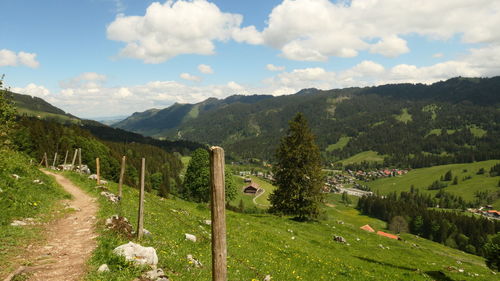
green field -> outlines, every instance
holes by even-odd
[[[357,210],[342,205],[332,196],[329,201],[333,207],[325,207],[325,220],[319,222],[299,223],[288,218],[264,214],[254,215],[227,212],[228,264],[228,280],[262,280],[269,273],[274,280],[492,280],[496,277],[486,268],[482,259],[409,234],[402,235],[404,241],[393,240],[360,230],[360,226],[368,223],[378,230],[384,228],[385,223],[359,214]],[[152,232],[152,236],[144,238],[140,244],[155,247],[159,257],[159,265],[172,280],[210,280],[211,273],[209,227],[201,222],[211,217],[207,205],[191,203],[178,199],[162,199],[150,194],[146,194],[144,227]],[[74,181],[99,198],[100,206],[98,229],[101,235],[98,241],[98,248],[94,251],[86,280],[132,280],[146,270],[134,267],[113,255],[112,250],[117,246],[130,241],[102,228],[105,218],[118,212],[118,208],[104,199],[94,188],[95,182],[75,174],[65,173]],[[122,212],[135,227],[137,211],[137,190],[126,187],[124,192]],[[201,268],[193,268],[186,258],[189,253],[204,264]],[[105,273],[97,273],[97,267],[106,262],[112,271]],[[184,233],[195,234],[199,240],[195,243],[184,240]],[[333,241],[333,235],[343,236],[349,244],[344,244]],[[116,184],[109,184],[110,191],[116,191]],[[447,270],[451,267],[461,268],[465,271]]]
[[[267,181],[255,176],[249,176],[253,182],[257,183],[257,184],[266,191],[262,195],[256,198],[255,201],[257,204],[256,206],[253,201],[254,195],[248,195],[243,193],[243,187],[247,186],[242,177],[238,176],[233,176],[236,185],[238,190],[237,198],[232,201],[232,205],[236,206],[239,204],[239,200],[242,199],[246,207],[255,206],[258,208],[264,209],[270,206],[269,199],[269,195],[273,192],[276,187]]]
[[[413,121],[411,113],[410,115],[407,108],[403,108],[401,114],[395,116],[396,120],[397,120],[406,124],[407,123]]]
[[[52,113],[40,111],[37,111],[24,108],[17,107],[16,109],[19,115],[27,115],[27,116],[40,118],[46,120],[53,120],[58,122],[65,123],[79,124],[82,122],[81,121],[75,118],[71,118],[71,117],[59,114]]]
[[[367,162],[383,162],[384,159],[383,156],[378,154],[378,152],[372,151],[366,151],[359,153],[341,161],[340,161],[344,166],[350,164],[356,163],[360,163],[364,161]]]
[[[330,144],[326,149],[326,151],[330,152],[337,149],[341,149],[345,147],[348,143],[351,138],[346,136],[342,136],[335,144]]]
[[[389,178],[385,178],[366,183],[374,192],[378,191],[382,194],[386,194],[395,191],[398,193],[402,191],[408,191],[412,185],[422,191],[429,192],[434,194],[439,191],[428,191],[425,189],[435,181],[440,179],[447,171],[451,170],[453,175],[458,177],[458,185],[451,185],[452,181],[448,182],[448,187],[444,188],[445,191],[462,196],[465,200],[470,201],[474,200],[474,193],[477,191],[494,191],[499,190],[498,184],[500,177],[489,177],[487,173],[493,165],[500,162],[500,160],[489,160],[480,162],[460,164],[452,164],[412,170],[408,174],[401,176]],[[486,174],[482,175],[475,174],[481,168],[486,169]],[[500,199],[493,204],[496,208],[500,209]],[[472,178],[464,181],[463,178],[471,175]]]
[[[485,134],[486,136],[487,131],[481,128],[476,125],[472,125],[468,127],[470,128],[469,129],[474,136],[478,138],[482,138]]]

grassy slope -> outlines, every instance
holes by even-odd
[[[495,277],[486,269],[482,258],[464,253],[411,235],[403,235],[406,242],[392,240],[359,230],[359,226],[368,222],[377,229],[383,228],[383,222],[364,216],[360,216],[354,209],[338,205],[333,197],[329,199],[339,207],[325,209],[330,219],[319,223],[299,223],[286,218],[269,215],[247,215],[227,211],[228,263],[229,280],[262,280],[266,274],[271,274],[275,280],[432,280],[428,275],[435,276],[441,272],[453,280],[490,280]],[[201,220],[211,218],[207,205],[191,203],[176,199],[163,200],[147,193],[145,207],[145,228],[153,233],[152,238],[145,238],[140,244],[155,247],[159,256],[159,267],[164,268],[172,280],[210,280],[211,269],[210,262],[210,253],[209,226],[204,225]],[[98,249],[94,252],[87,280],[131,280],[139,274],[138,270],[111,255],[112,248],[129,241],[102,229],[104,219],[117,212],[117,207],[100,197],[101,210],[99,214],[101,233]],[[134,226],[136,222],[137,190],[125,187],[122,210],[124,215],[129,218]],[[74,181],[93,193],[97,193],[93,187],[96,183],[74,174],[66,174]],[[190,253],[205,265],[201,268],[192,268],[185,257]],[[96,268],[103,263],[108,263],[112,272],[106,273],[97,273]],[[342,235],[351,245],[346,245],[332,241],[332,235]],[[184,239],[184,233],[196,234],[199,242],[193,243]],[[450,266],[464,268],[464,273],[445,270]],[[116,192],[116,185],[112,183],[109,188]],[[390,249],[381,249],[379,244]],[[479,274],[473,278],[468,274]],[[345,224],[337,224],[340,219]]]
[[[409,113],[407,108],[403,108],[401,114],[396,116],[395,115],[395,119],[406,124],[407,123],[411,121],[412,121],[412,115],[410,114]]]
[[[7,150],[0,150],[0,186],[1,190],[0,195],[0,280],[14,270],[19,264],[19,256],[23,254],[27,245],[39,242],[43,239],[42,229],[39,225],[33,226],[11,226],[10,223],[14,220],[21,220],[25,218],[34,218],[37,223],[44,223],[54,218],[54,208],[61,206],[56,204],[57,200],[69,196],[49,177],[42,173],[34,166],[30,166],[28,158],[21,154]],[[42,180],[45,184],[32,183],[36,179]],[[15,180],[11,175],[16,174],[22,178]]]
[[[471,201],[474,199],[474,193],[477,191],[494,191],[499,189],[497,185],[500,177],[490,177],[487,175],[476,175],[477,171],[483,167],[487,173],[493,165],[500,162],[499,159],[479,162],[460,164],[454,164],[437,166],[412,170],[406,175],[397,177],[380,179],[375,181],[366,183],[373,191],[380,191],[382,195],[394,191],[398,193],[402,191],[408,191],[412,185],[421,190],[426,192],[437,193],[437,191],[427,191],[426,188],[433,182],[440,179],[448,170],[452,170],[453,176],[458,176],[458,185],[451,185],[451,182],[447,182],[448,186],[444,190],[461,196],[465,199]],[[497,200],[494,204],[496,208],[500,209],[500,200]],[[466,176],[472,176],[472,179],[464,181],[462,179]],[[468,172],[463,172],[465,168]]]
[[[378,152],[372,151],[366,151],[359,153],[341,161],[338,161],[343,163],[343,165],[346,165],[354,163],[360,163],[364,161],[369,162],[383,162],[383,156],[379,155]]]
[[[45,119],[57,120],[58,122],[67,123],[80,124],[81,120],[64,115],[34,110],[18,107],[16,109],[19,115],[25,115],[38,118]]]
[[[348,143],[351,138],[346,136],[342,136],[335,144],[330,144],[326,149],[326,151],[330,152],[337,149],[341,149],[345,147]]]

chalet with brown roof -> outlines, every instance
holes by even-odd
[[[260,187],[257,183],[251,182],[250,184],[243,188],[243,192],[247,194],[256,194],[260,188]]]

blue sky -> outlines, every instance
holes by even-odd
[[[444,0],[440,1],[378,0],[331,1],[325,0],[231,0],[207,1],[88,0],[73,1],[57,0],[1,0],[0,36],[0,74],[5,74],[5,81],[14,91],[41,97],[70,113],[85,118],[124,115],[154,107],[163,108],[176,102],[193,103],[212,97],[222,98],[235,94],[292,94],[303,88],[314,87],[324,89],[406,82],[430,83],[456,76],[494,76],[500,74],[500,1],[480,0]]]

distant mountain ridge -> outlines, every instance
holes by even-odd
[[[272,159],[276,145],[288,126],[288,122],[299,110],[306,116],[326,159],[333,161],[344,159],[364,151],[374,151],[391,162],[400,161],[407,164],[428,166],[439,164],[500,158],[499,144],[500,134],[500,77],[484,78],[468,78],[458,77],[429,85],[419,84],[394,84],[370,87],[327,90],[305,89],[293,95],[281,96],[232,96],[222,100],[211,99],[195,104],[176,104],[164,109],[137,113],[113,126],[160,138],[191,140],[212,145],[222,145],[237,158],[249,158]]]
[[[81,119],[68,113],[38,97],[10,92],[8,93],[12,98],[14,104],[19,114],[38,118],[42,119],[53,120],[57,121],[61,123],[80,123]]]

